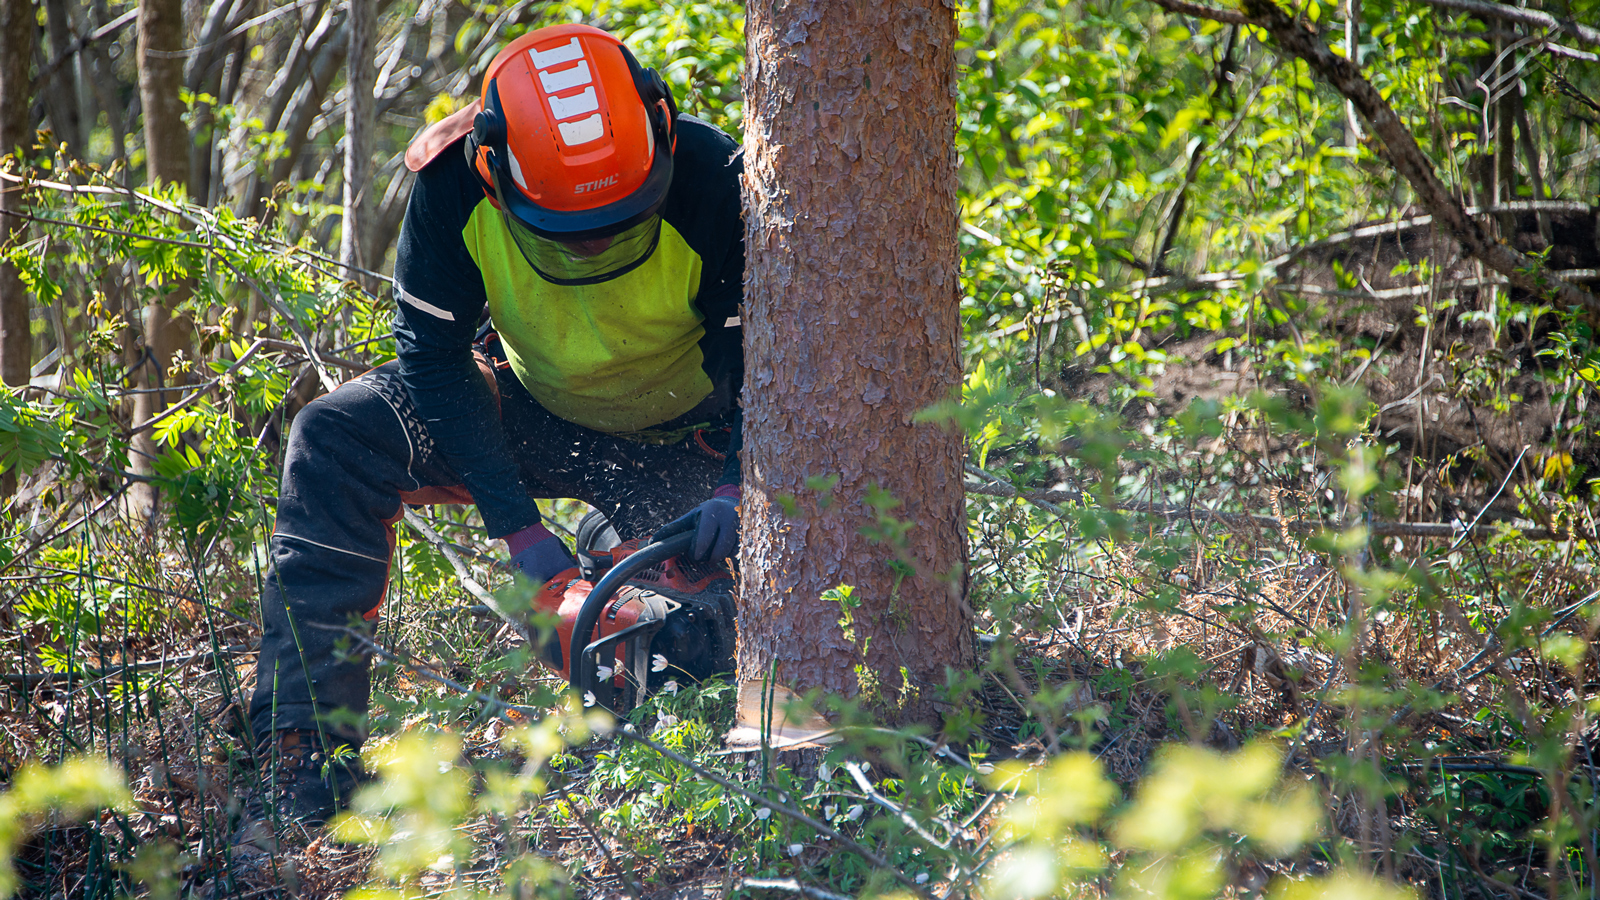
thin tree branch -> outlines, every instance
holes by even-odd
[[[405,505],[404,520],[425,539],[443,553],[456,573],[458,580],[471,596],[486,606],[509,625],[532,647],[536,644],[525,623],[510,615],[487,590],[472,578],[464,563],[448,541],[441,536],[423,519],[409,507]]]
[[[1514,7],[1484,0],[1420,0],[1428,5],[1459,10],[1483,17],[1503,20],[1533,27],[1559,31],[1569,35],[1590,46],[1600,47],[1600,30],[1569,20],[1565,20],[1537,10]]]
[[[849,896],[830,892],[813,886],[802,884],[792,878],[785,879],[767,878],[743,878],[739,885],[739,889],[777,890],[800,895],[811,900],[855,900]]]
[[[1510,280],[1513,285],[1535,296],[1551,295],[1563,305],[1581,307],[1592,313],[1600,313],[1600,299],[1568,282],[1559,279],[1537,261],[1492,238],[1481,223],[1469,215],[1461,202],[1436,174],[1431,161],[1418,146],[1410,130],[1352,60],[1335,55],[1312,29],[1292,18],[1273,0],[1243,0],[1247,13],[1257,18],[1282,51],[1306,61],[1312,70],[1348,99],[1367,122],[1370,132],[1379,139],[1377,151],[1411,185],[1420,202],[1469,253]]]
[[[874,788],[859,765],[852,761],[845,761],[843,766],[866,796],[873,802],[891,812],[916,834],[933,847],[949,852],[951,848],[948,842],[940,840],[925,829],[902,807],[880,793]]]
[[[1171,12],[1197,17],[1234,25],[1259,25],[1262,24],[1236,11],[1219,9],[1185,0],[1153,0],[1160,6]]]
[[[629,896],[636,900],[644,900],[640,884],[635,877],[631,866],[621,863],[612,853],[608,844],[596,831],[588,813],[582,809],[567,789],[563,779],[559,779],[554,782],[554,786],[563,799],[573,811],[583,829],[600,851],[605,860],[619,872],[620,878]]]

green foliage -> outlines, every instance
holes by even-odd
[[[70,412],[62,407],[25,400],[18,389],[0,386],[0,473],[11,471],[28,474],[48,460],[65,458],[74,439]]]
[[[1135,855],[1119,857],[1119,895],[1170,898],[1217,897],[1225,886],[1222,858],[1245,837],[1275,855],[1290,855],[1319,832],[1323,813],[1311,790],[1291,784],[1280,785],[1281,757],[1271,746],[1257,744],[1229,756],[1194,747],[1172,747],[1163,754],[1131,803],[1107,823],[1114,845]],[[1071,893],[1074,882],[1085,886],[1106,869],[1109,855],[1088,830],[1100,823],[1119,793],[1090,754],[1072,753],[1058,757],[1042,769],[1015,762],[1001,767],[989,778],[995,789],[1020,795],[1007,806],[999,834],[1019,846],[991,877],[990,897],[1025,898]]]
[[[55,814],[67,821],[77,821],[100,809],[131,810],[132,800],[121,774],[101,759],[75,758],[54,766],[27,764],[13,775],[9,790],[0,795],[0,897],[11,897],[20,886],[12,861],[16,850],[29,833],[50,815]]]

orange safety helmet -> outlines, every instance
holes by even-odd
[[[659,238],[659,211],[672,181],[676,105],[662,77],[653,69],[644,69],[617,38],[595,27],[574,24],[541,28],[512,41],[492,61],[483,79],[482,106],[464,146],[470,164],[528,262],[543,279],[563,285],[592,284],[627,274],[650,257]]]

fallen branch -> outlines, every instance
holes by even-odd
[[[6,673],[0,674],[0,682],[16,686],[29,688],[38,684],[68,683],[69,687],[73,684],[112,678],[126,674],[162,670],[171,667],[182,667],[212,655],[209,650],[164,660],[141,661],[102,669],[82,669],[64,672]],[[231,647],[227,651],[237,652],[245,648]]]
[[[1193,519],[1274,531],[1283,528],[1295,533],[1308,533],[1350,526],[1309,519],[1285,519],[1266,515],[1222,512],[1201,507],[1127,503],[1109,507],[1082,507],[1087,510],[1135,513],[1179,521]],[[1370,535],[1376,537],[1412,537],[1454,539],[1466,536],[1487,537],[1499,533],[1501,527],[1495,523],[1464,526],[1458,523],[1417,523],[1373,521],[1364,523]],[[1058,515],[1065,512],[1057,503],[1082,503],[1083,495],[1077,492],[1056,490],[1024,491],[1002,482],[979,483],[965,482],[966,494],[1025,500]],[[1578,533],[1567,534],[1540,527],[1512,529],[1529,540],[1565,540],[1571,538],[1589,540],[1590,536]]]
[[[743,878],[737,889],[752,889],[777,890],[800,895],[815,900],[855,900],[847,895],[836,894],[813,886],[801,884],[793,878],[783,879]]]
[[[914,833],[935,848],[949,852],[950,846],[948,842],[942,841],[927,831],[903,807],[886,797],[876,790],[859,765],[852,761],[845,761],[842,765],[858,786],[871,801],[892,813]]]

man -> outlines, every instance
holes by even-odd
[[[271,549],[273,567],[261,598],[264,630],[251,709],[252,730],[273,762],[267,802],[285,819],[316,825],[331,815],[360,774],[349,750],[359,749],[370,688],[365,661],[338,652],[349,623],[375,617],[384,592],[396,523],[407,502],[474,502],[491,537],[506,540],[512,567],[552,591],[578,575],[564,542],[543,527],[534,497],[574,497],[602,510],[623,537],[680,531],[694,529],[696,556],[720,559],[735,554],[739,489],[737,393],[743,377],[739,310],[743,270],[739,148],[727,135],[699,119],[680,114],[659,74],[642,68],[617,39],[595,27],[563,25],[538,30],[510,43],[489,66],[479,103],[424,133],[407,154],[418,174],[396,250],[395,281],[397,358],[308,405],[293,422]],[[494,330],[479,327],[486,309]]]

